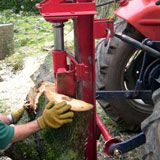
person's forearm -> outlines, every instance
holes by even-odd
[[[11,143],[16,142],[20,140],[24,139],[30,136],[40,130],[40,128],[38,124],[37,120],[35,120],[26,124],[18,125],[14,126],[15,130],[13,139],[12,139]]]
[[[0,120],[5,123],[9,125],[10,123],[10,119],[9,121],[8,115],[0,115]]]

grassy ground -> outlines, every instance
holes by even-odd
[[[17,70],[22,69],[23,65],[23,59],[28,56],[32,56],[42,54],[46,54],[50,50],[51,46],[53,47],[54,42],[53,29],[52,24],[48,22],[45,21],[43,17],[39,15],[35,15],[31,13],[27,13],[21,12],[20,14],[16,14],[14,13],[10,10],[6,10],[2,12],[0,12],[0,24],[9,23],[13,23],[14,25],[14,40],[15,54],[11,54],[7,59],[9,63],[13,65],[14,69]],[[71,32],[71,21],[69,21],[65,26],[65,30],[64,35],[66,35]],[[70,43],[69,43],[72,48],[74,46]],[[64,42],[68,44],[68,41],[67,40]]]
[[[24,15],[23,13],[19,14],[14,14],[11,10],[7,10],[7,11],[0,12],[0,24],[7,23],[13,23],[14,25],[14,42],[15,54],[13,54],[9,55],[7,59],[10,64],[13,65],[13,69],[16,71],[22,69],[23,65],[23,61],[24,57],[30,56],[34,56],[36,54],[43,54],[48,53],[43,49],[46,47],[46,43],[52,42],[53,40],[53,36],[51,24],[46,22],[41,16],[29,15]]]
[[[10,55],[7,55],[9,56],[2,61],[4,61],[9,65],[7,66],[12,66],[13,70],[13,72],[17,72],[23,68],[23,62],[24,58],[32,56],[38,56],[43,54],[47,54],[53,47],[53,39],[54,41],[52,24],[47,22],[39,15],[25,14],[27,13],[14,14],[11,10],[7,10],[7,11],[0,12],[0,24],[7,23],[13,23],[14,25],[14,39],[15,53]],[[103,111],[100,106],[97,106],[97,111],[105,124],[112,135],[112,136],[117,137],[123,140],[127,139],[131,136],[135,134],[132,133],[127,133],[125,129],[117,125],[112,121],[106,115]],[[102,136],[98,142],[98,159],[100,160],[104,159],[111,160],[117,159],[128,160],[141,160],[141,153],[142,149],[136,149],[123,156],[115,157],[110,157],[106,156],[103,152],[103,148],[104,140]],[[73,37],[71,21],[69,21],[65,26],[65,44],[73,49],[74,48],[72,40],[73,40]],[[0,108],[7,102],[3,101],[5,102],[0,102]],[[0,113],[4,112],[4,110],[3,109]],[[2,62],[1,60],[0,63]]]

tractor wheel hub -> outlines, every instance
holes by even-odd
[[[160,86],[160,59],[157,59],[154,61],[149,65],[148,66],[145,71],[144,74],[143,79],[144,85],[147,89],[151,89],[153,91],[159,88]]]

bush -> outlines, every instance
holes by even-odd
[[[29,11],[37,13],[39,13],[38,9],[36,9],[35,4],[40,2],[43,0],[12,0],[8,1],[4,0],[0,0],[2,1],[0,6],[0,10],[9,9],[14,9],[12,10],[16,13],[19,13],[21,11],[27,11],[27,12]]]

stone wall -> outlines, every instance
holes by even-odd
[[[13,32],[13,24],[0,24],[0,59],[2,59],[8,55],[13,54],[14,52],[14,47]]]

